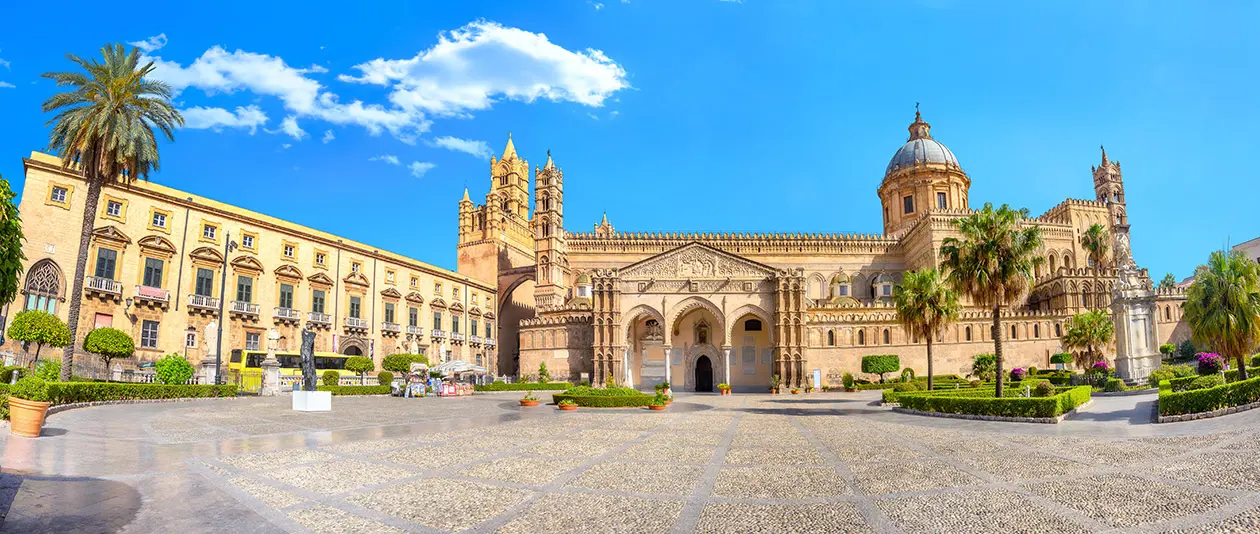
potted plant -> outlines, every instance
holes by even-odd
[[[539,401],[532,393],[532,391],[527,391],[527,393],[520,401],[520,405],[524,407],[539,406]]]
[[[564,399],[559,402],[558,405],[559,410],[564,411],[573,411],[577,409],[578,405],[576,402],[571,399]]]
[[[852,374],[848,372],[845,372],[842,377],[842,383],[844,391],[849,392],[856,391],[855,380]]]
[[[658,393],[649,404],[649,409],[653,411],[660,411],[664,410],[667,404],[667,400],[663,393]]]
[[[672,392],[670,384],[668,381],[660,383],[661,391],[664,395],[668,397],[672,397]]]
[[[731,385],[724,383],[722,383],[717,386],[721,395],[729,395],[731,392]]]
[[[778,394],[781,383],[781,376],[777,374],[773,374],[770,379],[770,394]]]
[[[794,395],[802,393],[800,392],[802,391],[798,388],[793,388],[792,387],[791,392]]]
[[[51,404],[48,400],[47,386],[44,380],[34,376],[28,376],[20,380],[9,389],[9,396],[11,431],[13,435],[25,437],[39,437],[48,408]]]

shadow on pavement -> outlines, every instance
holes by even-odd
[[[0,510],[4,514],[0,532],[66,532],[87,533],[120,531],[134,520],[142,504],[141,495],[136,489],[122,482],[85,477],[27,476],[0,473]]]

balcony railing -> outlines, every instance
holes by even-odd
[[[165,289],[141,285],[137,285],[135,296],[140,299],[164,303],[169,302],[169,291]]]
[[[242,301],[234,300],[230,302],[230,311],[233,313],[254,315],[258,315],[260,311],[260,305]]]
[[[453,341],[465,341],[465,334],[458,332],[450,332],[450,336]]]
[[[94,290],[106,293],[117,294],[121,294],[122,286],[120,282],[107,278],[92,276],[86,277],[86,287],[90,290]]]
[[[423,335],[423,327],[412,325],[408,325],[406,328],[406,333],[414,335]]]
[[[295,309],[284,307],[276,307],[274,313],[274,317],[280,319],[299,320],[301,315],[299,311]]]
[[[202,295],[194,294],[188,296],[188,307],[216,310],[219,308],[219,299]]]
[[[484,345],[488,347],[492,347],[496,345],[496,340],[493,338],[488,337],[484,339]]]
[[[471,335],[470,338],[470,343],[475,345],[479,345],[483,343],[483,339],[481,336],[475,335]]]
[[[447,338],[447,331],[438,329],[434,329],[430,331],[433,338],[443,339]]]
[[[386,331],[395,332],[401,332],[401,327],[398,323],[390,322],[382,322],[382,330]]]
[[[308,320],[311,322],[328,325],[331,324],[332,315],[325,313],[312,311],[308,313]]]
[[[352,317],[346,317],[344,321],[345,326],[349,328],[368,329],[368,322],[364,319]]]

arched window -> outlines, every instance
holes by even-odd
[[[1165,320],[1171,320],[1171,316],[1170,307],[1166,305],[1164,310],[1165,314]]]
[[[1061,329],[1061,325],[1057,323],[1055,325],[1055,336],[1058,337],[1062,337]]]
[[[745,322],[744,327],[745,331],[762,331],[762,322],[757,319],[750,319]],[[834,336],[834,333],[831,334]]]
[[[890,333],[889,329],[884,329],[883,332],[883,342],[885,345],[890,344]]]
[[[835,332],[829,330],[827,333],[827,345],[830,346],[834,346],[835,344]]]
[[[1052,275],[1057,271],[1057,259],[1056,255],[1052,254],[1049,257],[1049,270]]]
[[[859,330],[857,336],[859,346],[860,345],[865,345],[865,339],[864,332],[863,330]]]
[[[26,295],[26,303],[24,309],[29,310],[34,309],[56,314],[56,305],[60,294],[62,277],[60,269],[53,261],[47,259],[37,262],[28,272],[24,288]]]
[[[1034,324],[1034,337],[1036,338],[1040,338],[1039,324]]]
[[[965,327],[965,340],[968,341],[972,341],[972,333],[971,328],[972,327],[969,326]]]
[[[1017,339],[1017,330],[1016,325],[1011,325],[1011,339]]]

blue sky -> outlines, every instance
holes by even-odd
[[[20,190],[22,157],[48,143],[40,103],[56,90],[39,73],[69,68],[64,53],[93,56],[105,42],[142,42],[177,88],[190,125],[163,149],[163,168],[152,180],[454,268],[458,200],[466,184],[479,200],[489,187],[488,153],[500,154],[509,131],[530,165],[542,165],[549,148],[566,175],[566,229],[588,231],[605,210],[619,231],[880,232],[881,218],[876,190],[890,156],[905,140],[915,101],[972,178],[971,202],[1005,202],[1040,214],[1066,197],[1093,199],[1090,166],[1098,163],[1100,143],[1123,164],[1135,256],[1157,278],[1167,271],[1184,278],[1213,249],[1260,235],[1252,128],[1260,119],[1256,85],[1260,10],[1255,3],[1053,2],[1013,6],[1006,2],[895,2],[662,0],[561,1],[332,3],[316,2],[214,2],[187,8],[139,1],[112,12],[62,2],[57,10],[93,16],[51,16],[45,5],[17,2],[0,8],[9,25],[0,36],[0,170]]]

